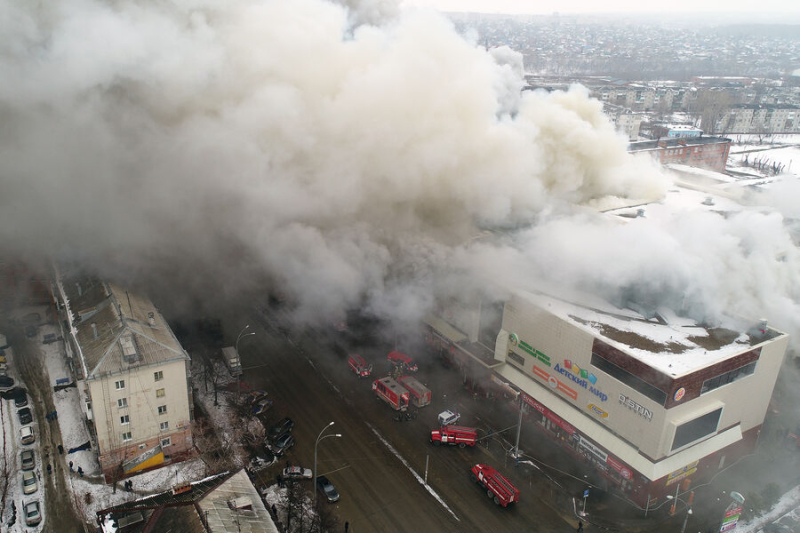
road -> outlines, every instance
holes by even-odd
[[[575,524],[564,519],[536,496],[543,485],[509,466],[482,447],[461,449],[448,447],[436,448],[429,444],[429,431],[436,426],[436,415],[445,407],[438,393],[433,404],[422,409],[417,420],[399,423],[392,419],[393,412],[389,406],[377,400],[371,390],[372,379],[358,380],[347,366],[346,354],[312,331],[287,337],[277,331],[275,317],[258,313],[241,319],[251,325],[258,335],[239,345],[247,381],[254,387],[268,390],[275,402],[271,413],[274,420],[290,415],[296,422],[294,433],[297,445],[287,453],[286,461],[313,468],[314,443],[319,431],[331,421],[336,421],[329,433],[341,433],[344,437],[324,439],[318,447],[318,473],[328,475],[343,497],[335,506],[341,523],[348,521],[352,532],[381,531],[413,532],[426,531],[574,531]],[[521,503],[506,509],[496,506],[468,477],[470,466],[482,462],[493,464],[521,489]],[[358,346],[360,353],[374,364],[376,378],[385,369],[388,346],[377,343],[371,346]],[[419,378],[424,382],[439,365],[422,363]],[[424,476],[426,459],[429,458],[428,479],[429,491],[417,478]],[[459,387],[457,374],[449,371],[450,386],[454,393]],[[282,462],[267,473],[273,478],[286,462]],[[561,509],[567,517],[571,509]],[[438,367],[438,373],[449,373]]]
[[[57,446],[62,442],[58,423],[47,423],[45,414],[54,410],[52,391],[42,353],[40,349],[41,341],[38,337],[31,339],[26,338],[21,327],[7,326],[4,330],[14,350],[14,361],[17,373],[24,382],[28,390],[30,406],[37,424],[37,465],[41,472],[40,493],[42,484],[45,490],[44,505],[44,521],[41,531],[48,533],[82,533],[84,529],[82,522],[75,513],[75,506],[71,499],[71,493],[65,483],[67,467],[63,456],[58,455]],[[45,472],[47,463],[53,464],[53,474],[48,476]]]

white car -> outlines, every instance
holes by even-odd
[[[22,479],[23,494],[29,495],[34,493],[38,491],[38,486],[36,476],[32,471],[23,472]]]
[[[445,410],[438,415],[438,421],[440,426],[445,426],[453,424],[457,422],[460,418],[460,413],[449,410]]]
[[[283,468],[282,477],[285,479],[310,479],[314,476],[310,469],[304,468],[297,466],[290,466],[284,469]]]
[[[24,511],[25,521],[27,526],[34,526],[40,523],[42,518],[41,516],[40,507],[39,501],[32,501],[25,504],[23,509]]]

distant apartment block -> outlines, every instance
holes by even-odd
[[[670,138],[648,141],[634,142],[629,145],[628,151],[632,153],[648,152],[662,164],[673,163],[712,169],[721,172],[725,171],[727,159],[729,154],[731,140],[726,138],[701,136],[702,137],[676,138]]]
[[[62,319],[68,354],[78,379],[78,389],[84,401],[84,412],[99,454],[99,460],[106,483],[147,470],[183,460],[191,455],[192,445],[191,422],[193,418],[193,403],[190,385],[189,356],[183,349],[163,317],[150,300],[139,294],[93,277],[57,275],[55,296]]]
[[[742,133],[800,133],[800,106],[785,104],[766,105],[760,104],[742,104],[730,108],[722,117],[719,122],[719,131],[723,131],[727,134]]]

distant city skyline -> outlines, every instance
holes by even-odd
[[[673,14],[684,13],[787,13],[800,14],[800,3],[783,0],[764,0],[757,2],[738,0],[729,1],[723,0],[707,0],[703,2],[697,2],[693,0],[676,0],[666,3],[649,3],[631,0],[608,0],[601,2],[582,0],[566,0],[556,3],[531,2],[530,0],[402,0],[402,5],[428,7],[449,12],[474,12],[520,14],[552,14],[556,12],[565,14],[586,13],[640,13],[644,14],[667,13]]]

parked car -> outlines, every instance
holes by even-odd
[[[266,398],[262,398],[252,405],[252,414],[257,415],[264,413],[270,409],[273,405],[273,400]]]
[[[273,442],[270,448],[273,454],[277,456],[282,456],[296,443],[290,433],[285,433]]]
[[[339,501],[340,497],[338,492],[334,486],[326,476],[317,476],[317,488],[324,494],[326,498],[329,503],[334,503]]]
[[[37,327],[33,325],[29,325],[24,328],[24,331],[27,338],[32,338],[36,336],[38,332],[38,328]]]
[[[35,473],[31,471],[23,472],[22,479],[22,485],[24,494],[28,495],[36,493],[38,490],[38,486],[36,477]]]
[[[247,398],[248,403],[252,405],[256,403],[260,400],[268,395],[267,391],[261,390],[253,391],[248,393]]]
[[[275,462],[274,455],[271,459],[267,459],[263,457],[255,457],[251,459],[248,469],[251,472],[257,472],[265,469],[271,465]]]
[[[21,443],[25,445],[35,442],[35,437],[32,426],[24,426],[20,428],[20,433]]]
[[[303,468],[299,466],[290,466],[283,469],[282,476],[286,479],[311,479],[313,475],[311,470],[307,468]]]
[[[440,426],[445,426],[449,425],[454,424],[460,419],[460,413],[449,410],[445,410],[438,415],[438,421]]]
[[[30,408],[26,407],[18,410],[18,416],[21,424],[30,424],[33,419],[32,414]]]
[[[34,470],[35,466],[35,456],[33,450],[25,450],[20,453],[21,463],[21,469],[24,471]]]
[[[6,376],[0,376],[0,391],[7,391],[14,387],[15,381],[13,378]]]
[[[40,509],[40,505],[38,501],[32,501],[24,504],[23,510],[25,518],[25,522],[27,526],[34,526],[39,524],[42,520]]]
[[[28,405],[27,394],[26,390],[22,388],[14,388],[14,393],[13,400],[14,398],[15,407],[19,408],[24,407]]]
[[[287,417],[282,420],[276,424],[270,427],[267,434],[268,439],[272,441],[292,431],[294,424],[293,420]]]

